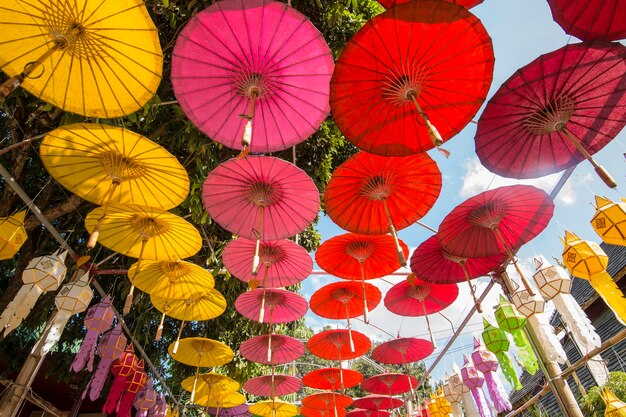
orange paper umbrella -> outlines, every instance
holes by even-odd
[[[374,394],[389,395],[395,395],[410,392],[418,386],[418,380],[414,377],[399,373],[385,373],[366,378],[361,384],[361,388]]]
[[[396,231],[408,227],[424,216],[432,207],[438,198],[441,188],[441,174],[435,162],[425,153],[401,157],[384,157],[360,151],[338,167],[333,174],[324,193],[325,209],[330,218],[342,228],[354,233],[379,235],[390,232],[396,241],[396,250],[400,263],[404,266],[406,262],[403,251],[399,245]]]
[[[356,331],[352,331],[353,349],[350,343],[350,334],[348,330],[340,329],[334,329],[321,332],[311,337],[306,344],[307,349],[314,355],[323,359],[344,361],[345,360],[354,359],[363,355],[368,352],[371,347],[371,340],[365,335]]]
[[[351,405],[353,401],[351,397],[342,394],[331,392],[324,392],[322,393],[312,394],[302,398],[302,405],[309,408],[324,410],[340,409],[344,408],[344,409]]]
[[[325,390],[336,390],[354,387],[360,383],[363,379],[363,375],[359,372],[351,369],[335,368],[320,368],[312,371],[304,375],[302,379],[303,383],[308,387]]]

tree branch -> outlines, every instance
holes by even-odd
[[[43,211],[43,215],[47,217],[51,222],[75,210],[82,204],[84,200],[79,197],[75,195],[71,195],[68,199],[57,205],[53,207],[47,209]],[[32,215],[27,218],[25,225],[25,230],[30,231],[41,225],[41,223],[37,217]]]

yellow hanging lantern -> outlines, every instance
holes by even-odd
[[[626,403],[618,399],[612,391],[608,388],[604,387],[601,392],[601,399],[606,403],[605,417],[626,417]]]
[[[591,225],[596,232],[605,243],[622,246],[626,246],[626,202],[614,202],[605,197],[595,196],[596,204],[596,212],[591,221]]]
[[[25,227],[24,229],[25,211],[21,211],[10,216],[0,218],[0,260],[11,259],[21,247],[27,238]]]
[[[437,392],[437,396],[435,398],[438,409],[438,410],[442,415],[447,417],[448,415],[452,413],[452,408],[450,403],[443,393],[441,387],[439,387]]]
[[[564,243],[563,260],[570,273],[575,276],[588,280],[595,291],[599,294],[614,313],[619,321],[626,326],[626,301],[623,294],[606,270],[608,263],[608,256],[597,243],[583,240],[573,233],[566,231]]]

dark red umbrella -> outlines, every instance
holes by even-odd
[[[399,373],[384,373],[364,379],[361,384],[361,388],[374,394],[387,395],[393,395],[402,394],[408,392],[412,393],[414,388],[418,387],[418,381],[415,377]]]
[[[300,379],[293,376],[285,375],[273,375],[265,375],[253,378],[247,381],[243,385],[243,389],[249,393],[258,396],[275,397],[288,395],[299,391],[302,387],[302,382]]]
[[[500,254],[484,257],[474,257],[466,258],[453,255],[445,251],[442,247],[436,235],[433,235],[417,247],[413,253],[410,262],[411,270],[415,273],[417,277],[425,281],[436,284],[447,284],[456,283],[464,281],[468,282],[472,296],[479,312],[481,312],[480,305],[476,297],[474,288],[471,284],[469,280],[483,276],[497,269],[504,263],[507,258],[507,254]]]
[[[405,364],[415,362],[424,359],[432,354],[434,350],[434,346],[430,341],[417,338],[409,337],[407,338],[398,338],[382,343],[373,349],[371,356],[376,361],[385,364]]]
[[[299,340],[289,336],[274,334],[268,334],[254,337],[247,340],[240,345],[239,352],[245,359],[262,364],[282,364],[292,362],[299,358],[304,354],[305,350],[304,344]]]
[[[359,409],[354,409],[347,413],[345,417],[391,417],[391,412],[384,410]]]
[[[326,214],[338,225],[344,229],[355,233],[381,235],[390,232],[396,241],[396,251],[402,266],[406,265],[406,260],[397,240],[397,231],[412,225],[430,210],[438,198],[441,188],[441,174],[435,162],[425,153],[401,157],[384,157],[359,151],[335,170],[325,190],[324,197]]]
[[[244,292],[235,300],[235,309],[242,315],[248,319],[262,323],[279,324],[295,321],[303,317],[306,313],[308,309],[308,304],[302,296],[292,291],[275,288],[263,288]]]
[[[318,265],[328,273],[344,279],[355,280],[361,280],[362,286],[362,298],[366,299],[365,292],[365,280],[383,277],[399,269],[400,264],[395,253],[395,243],[393,237],[389,235],[360,235],[351,233],[336,236],[321,244],[316,253],[315,258]],[[399,240],[405,259],[408,255],[408,248],[405,243]],[[369,323],[369,315],[366,304],[364,304],[364,322]]]
[[[359,372],[354,370],[341,368],[320,368],[312,371],[304,375],[302,381],[305,386],[318,389],[327,390],[337,390],[354,387],[360,383],[363,379],[363,375]]]
[[[552,218],[554,207],[553,201],[545,191],[529,185],[512,185],[486,191],[467,200],[456,207],[442,221],[437,236],[442,246],[447,252],[462,257],[483,257],[506,253],[517,269],[528,292],[534,296],[534,292],[524,277],[516,262],[513,252],[542,232]]]
[[[365,397],[354,400],[353,405],[355,408],[373,410],[389,410],[401,407],[404,403],[404,401],[400,399],[388,396],[380,395],[370,395]]]
[[[485,0],[446,0],[452,3],[457,4],[469,9],[483,2]],[[377,0],[381,5],[386,8],[390,8],[396,5],[406,3],[414,0]]]
[[[354,359],[363,355],[368,352],[371,347],[371,341],[367,336],[357,331],[352,331],[351,334],[348,330],[340,329],[323,331],[311,337],[306,344],[307,349],[314,355],[323,359],[344,361],[343,360]],[[353,339],[353,346],[349,341]]]
[[[302,398],[302,405],[309,408],[323,410],[344,409],[351,405],[353,401],[351,397],[342,394],[331,392],[324,392],[322,393],[312,394]]]
[[[397,5],[367,22],[346,45],[337,62],[331,83],[330,103],[334,118],[344,135],[356,146],[368,152],[386,156],[403,156],[423,152],[441,144],[456,134],[470,122],[482,104],[491,84],[494,60],[491,40],[480,20],[463,7],[441,0],[420,0]]]
[[[561,26],[566,33],[585,41],[592,40],[600,40],[609,41],[618,40],[626,38],[626,1],[622,0],[604,0],[600,1],[588,0],[548,0],[554,20]]]
[[[416,278],[414,274],[410,274],[406,280],[394,285],[385,295],[384,303],[386,308],[393,313],[403,316],[415,317],[418,316],[424,316],[426,320],[431,340],[434,346],[436,345],[432,332],[429,320],[428,315],[438,312],[444,309],[454,302],[458,296],[458,286],[455,284],[431,284]]]
[[[616,183],[604,168],[595,163],[591,155],[599,151],[619,133],[626,123],[626,47],[620,44],[597,41],[570,45],[541,56],[512,75],[491,98],[479,120],[476,135],[476,152],[483,165],[495,174],[515,178],[534,178],[561,171],[586,159],[590,161],[598,174],[609,187],[615,187]]]
[[[261,273],[259,277],[255,274],[259,271],[253,271],[256,241],[241,237],[228,243],[223,252],[222,259],[225,267],[232,275],[244,282],[254,282],[263,287],[286,287],[300,282],[310,275],[313,267],[312,260],[306,250],[291,240],[285,239],[274,241],[259,241],[259,257],[257,265]]]

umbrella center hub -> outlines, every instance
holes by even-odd
[[[393,184],[390,178],[387,177],[387,176],[377,175],[371,177],[365,181],[360,190],[360,194],[365,197],[371,200],[378,201],[387,198],[392,194],[393,190]]]
[[[412,102],[414,97],[417,98],[424,89],[425,82],[425,78],[420,71],[414,71],[414,74],[389,77],[383,84],[383,96],[389,101],[398,105],[402,105]]]
[[[161,263],[161,269],[164,275],[168,278],[170,282],[176,282],[181,278],[191,273],[191,268],[187,265],[183,263],[174,261],[165,261]]]
[[[130,221],[130,225],[136,232],[140,234],[142,238],[146,238],[146,239],[167,233],[169,230],[169,226],[166,221],[157,218],[149,217],[140,214],[136,214]]]
[[[466,258],[460,257],[456,255],[451,254],[445,251],[442,251],[441,253],[443,258],[449,261],[454,262],[458,264],[465,262]]]
[[[126,156],[116,151],[108,151],[100,154],[99,157],[100,162],[103,168],[111,178],[114,181],[121,182],[140,178],[146,175],[146,169],[138,162],[134,158]]]
[[[418,284],[416,285],[411,285],[407,292],[408,297],[422,301],[428,297],[431,292],[432,288],[429,284]]]
[[[281,197],[280,189],[275,185],[262,182],[251,183],[248,189],[246,195],[247,198],[251,203],[260,207],[265,207],[270,206],[278,202]]]
[[[276,247],[270,246],[260,246],[259,251],[260,263],[270,266],[275,264],[283,260],[285,256],[284,257],[284,252]]]
[[[474,209],[469,216],[469,221],[476,226],[487,228],[495,228],[506,214],[506,210],[504,205],[498,201],[489,201]]]
[[[553,99],[542,107],[528,115],[524,121],[524,125],[528,132],[539,135],[552,133],[564,130],[568,121],[569,121],[575,110],[575,102],[569,95],[562,95]]]
[[[355,294],[350,290],[346,288],[339,288],[332,293],[333,298],[342,303],[343,304],[347,304],[354,298]]]
[[[265,302],[266,308],[273,308],[281,304],[285,301],[284,298],[283,294],[276,292],[267,292],[265,295]]]
[[[58,28],[50,28],[50,34],[57,48],[64,50],[74,48],[77,40],[83,36],[86,32],[85,27],[81,24],[75,21],[73,21],[61,30]]]
[[[236,90],[240,95],[250,99],[260,100],[261,99],[271,92],[271,83],[268,77],[258,73],[245,71],[245,72],[237,75],[234,82]]]
[[[363,262],[372,255],[375,249],[375,244],[371,242],[351,242],[345,246],[345,252],[360,262]]]

